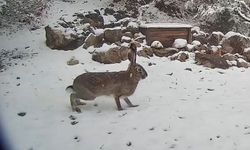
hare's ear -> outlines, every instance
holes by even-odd
[[[130,46],[130,52],[128,54],[128,58],[131,64],[135,65],[136,63],[137,48],[135,44],[136,43],[131,43]]]

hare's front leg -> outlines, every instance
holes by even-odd
[[[115,96],[115,100],[117,107],[117,109],[120,111],[124,109],[121,107],[120,99],[120,96]]]
[[[136,107],[140,105],[133,105],[129,99],[128,98],[127,96],[125,99],[124,97],[124,100],[127,104],[129,107]]]

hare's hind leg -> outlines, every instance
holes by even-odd
[[[78,99],[75,93],[73,93],[70,95],[70,99],[72,110],[80,113],[81,111],[79,107],[77,105],[83,104],[82,103],[82,101],[81,103],[79,97]]]
[[[129,107],[136,107],[140,105],[135,105],[131,103],[131,102],[128,98],[127,96],[125,99],[124,97],[124,100],[127,104]]]
[[[124,109],[121,107],[120,99],[120,96],[115,96],[115,100],[117,107],[117,109],[120,111]]]

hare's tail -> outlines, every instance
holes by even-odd
[[[73,85],[69,85],[71,86],[68,86],[65,90],[70,93],[73,93],[74,91]]]

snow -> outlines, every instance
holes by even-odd
[[[138,28],[138,23],[134,22],[129,22],[127,26],[128,27],[134,28]]]
[[[192,28],[192,26],[187,24],[175,23],[146,23],[148,24],[143,24],[139,26],[142,28]]]
[[[250,74],[250,69],[232,67],[227,70],[215,69],[210,69],[195,65],[191,58],[188,62],[171,61],[167,58],[153,57],[149,59],[141,57],[136,59],[147,71],[149,76],[140,82],[134,94],[130,98],[134,104],[139,104],[139,107],[129,108],[123,103],[124,111],[117,111],[113,97],[99,97],[94,101],[88,101],[86,106],[81,107],[82,113],[71,112],[69,94],[64,90],[67,86],[72,84],[73,78],[87,71],[118,71],[127,69],[129,61],[125,61],[119,64],[104,65],[91,60],[90,48],[86,51],[81,47],[73,51],[59,51],[49,49],[45,44],[45,32],[43,27],[35,31],[20,31],[9,36],[0,35],[0,44],[2,49],[12,49],[16,48],[25,51],[24,47],[29,46],[33,53],[39,53],[34,57],[17,60],[17,65],[13,65],[6,70],[0,73],[0,116],[3,129],[14,150],[25,150],[29,149],[40,150],[47,150],[56,149],[65,150],[69,149],[80,150],[84,149],[89,150],[103,149],[108,150],[125,150],[129,149],[140,150],[157,150],[172,149],[181,150],[185,149],[200,150],[225,150],[234,149],[245,150],[250,149],[249,141],[250,123],[249,116],[250,98],[250,83],[248,82]],[[99,0],[93,0],[83,5],[82,2],[70,4],[57,1],[51,10],[59,13],[69,13],[77,9],[89,9],[93,8],[94,3],[99,4]],[[79,60],[80,64],[68,67],[67,62],[73,55]],[[71,125],[73,121],[70,116],[75,116],[77,124]],[[56,16],[50,16],[47,21],[55,21]],[[16,114],[20,112],[26,112],[25,116],[21,117]],[[149,67],[150,62],[157,64]],[[192,68],[192,71],[187,71],[186,68]],[[104,44],[103,50],[109,46]],[[126,145],[131,142],[131,146]]]
[[[163,46],[161,42],[159,41],[154,41],[151,43],[151,47],[154,48],[163,48]]]
[[[121,30],[123,28],[121,27],[117,26],[119,27],[109,28],[105,28],[104,31],[107,30]]]
[[[249,53],[250,51],[250,46],[249,48],[245,48],[244,51],[245,53]]]
[[[95,48],[92,46],[87,49],[89,52],[106,52],[112,48],[119,47],[115,44],[113,44],[109,45],[105,43],[104,43],[102,47],[99,48]]]
[[[123,40],[127,41],[131,40],[131,38],[127,36],[122,36],[121,40],[123,41]]]
[[[95,34],[95,35],[99,36],[104,33],[104,29],[95,29],[93,30]]]
[[[173,47],[176,48],[183,48],[187,46],[187,40],[185,39],[175,39],[174,44],[173,42]]]
[[[200,46],[201,45],[200,41],[194,40],[194,42],[193,40],[191,44],[195,46]]]
[[[225,34],[225,38],[227,39],[233,36],[240,36],[246,38],[250,38],[248,37],[247,37],[239,33],[233,32],[234,31],[229,31],[229,32]]]
[[[219,51],[219,48],[217,46],[213,46],[212,44],[211,49],[214,53],[215,53]]]
[[[223,36],[225,35],[223,33],[218,31],[214,31],[214,32],[211,33],[213,34]]]
[[[112,22],[116,22],[117,21],[115,17],[112,15],[103,15],[104,23],[104,25],[108,24]]]
[[[242,58],[238,58],[237,61],[241,63],[248,63]]]
[[[6,5],[6,1],[4,0],[0,0],[0,12],[2,10],[2,6],[5,5]]]
[[[195,45],[189,44],[187,44],[187,47],[188,51],[193,51],[195,47]]]

